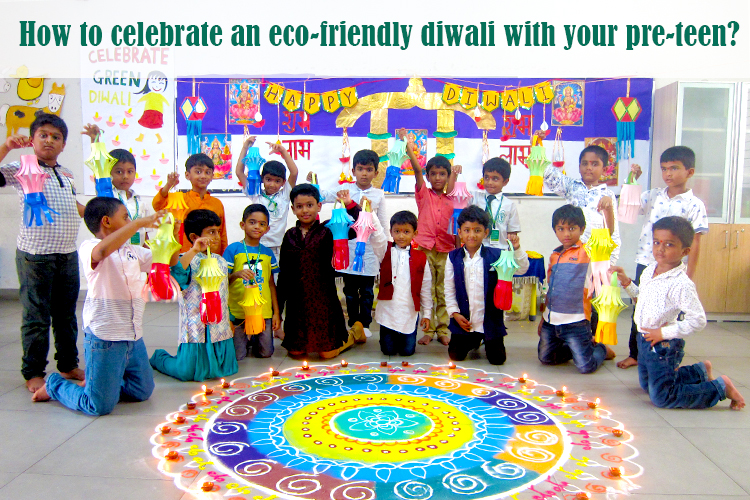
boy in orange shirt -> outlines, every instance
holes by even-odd
[[[188,207],[185,211],[183,217],[187,216],[190,211],[198,209],[205,209],[210,210],[218,215],[221,221],[220,230],[220,246],[219,253],[222,255],[228,244],[224,208],[222,202],[208,193],[208,186],[213,179],[214,165],[211,159],[202,153],[192,155],[187,159],[185,177],[192,185],[192,189],[184,194],[184,201]],[[153,199],[152,205],[155,211],[164,210],[168,202],[169,189],[179,184],[179,174],[175,173],[168,174],[166,184]],[[182,246],[181,253],[187,252],[193,246],[188,239],[184,237],[180,227],[180,235]]]

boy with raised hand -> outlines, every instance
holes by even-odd
[[[287,222],[290,205],[289,196],[291,190],[296,184],[298,173],[298,169],[287,150],[280,144],[266,142],[270,147],[270,153],[277,153],[281,155],[289,171],[288,179],[283,164],[275,160],[269,160],[262,166],[261,173],[262,187],[259,195],[251,195],[247,193],[247,175],[245,171],[244,159],[249,148],[253,146],[257,139],[257,136],[250,136],[245,140],[236,165],[235,172],[243,187],[243,191],[249,198],[251,204],[261,204],[269,211],[268,232],[263,236],[261,243],[272,251],[277,261],[280,255],[280,246],[287,228]]]
[[[140,273],[149,271],[152,263],[152,251],[129,243],[132,237],[139,229],[157,226],[165,211],[132,221],[123,203],[116,198],[96,197],[85,206],[84,221],[95,237],[82,243],[80,250],[81,263],[88,283],[88,289],[83,311],[83,321],[85,333],[85,386],[65,380],[60,374],[52,373],[45,384],[34,393],[33,401],[57,400],[67,407],[94,416],[110,414],[119,401],[146,401],[154,389],[153,374],[142,337],[143,331],[142,323],[145,301],[142,297],[143,282]],[[172,260],[177,262],[176,252]]]
[[[652,250],[652,229],[655,222],[667,216],[680,216],[686,218],[691,224],[696,233],[687,259],[685,272],[688,278],[692,278],[697,267],[700,249],[701,235],[708,232],[708,221],[704,203],[693,194],[686,184],[695,173],[695,153],[687,146],[674,146],[665,150],[660,157],[662,177],[667,187],[652,189],[641,194],[641,203],[640,214],[646,216],[639,240],[636,255],[635,285],[639,284],[641,275],[647,266],[655,261]],[[623,369],[637,365],[638,354],[637,329],[635,321],[632,321],[629,345],[630,352],[628,357],[616,364]],[[633,165],[632,168],[637,180],[642,173],[640,165]]]
[[[453,203],[445,192],[446,186],[450,189],[455,182],[458,172],[452,168],[449,160],[442,156],[435,156],[426,163],[425,168],[431,188],[426,183],[422,168],[417,159],[413,134],[408,134],[406,151],[415,174],[415,196],[419,214],[418,233],[415,239],[420,248],[427,256],[432,275],[433,320],[430,325],[437,335],[440,343],[447,346],[449,342],[449,316],[447,312],[444,285],[447,254],[455,248],[455,239],[449,230],[450,222],[453,212]],[[429,344],[433,337],[432,333],[426,333],[418,342],[423,345]]]
[[[632,282],[619,267],[611,267],[630,296],[637,299],[634,317],[638,333],[638,368],[640,385],[648,393],[653,405],[662,408],[708,408],[727,398],[731,399],[730,408],[734,410],[742,409],[745,405],[744,399],[726,374],[714,379],[711,362],[706,361],[687,366],[679,366],[684,356],[685,337],[703,329],[706,324],[705,314],[692,281],[687,275],[683,258],[689,256],[695,233],[691,222],[681,216],[668,216],[654,222],[652,228],[652,254],[655,261],[647,266],[641,275],[639,286]]]
[[[490,266],[501,257],[501,249],[485,246],[483,242],[490,232],[490,216],[483,210],[473,204],[462,210],[458,218],[459,234],[463,247],[450,251],[445,272],[445,294],[447,311],[451,318],[450,326],[451,338],[448,351],[450,358],[455,361],[463,361],[471,350],[477,349],[484,342],[488,361],[495,366],[505,363],[507,356],[503,338],[507,333],[504,323],[504,311],[496,307],[494,301],[494,290],[498,280],[498,273]],[[518,265],[517,274],[524,274],[529,268],[528,255],[521,249],[518,235],[508,236],[514,248],[514,257]]]
[[[538,347],[538,357],[541,363],[548,365],[565,363],[572,359],[580,373],[591,373],[598,369],[605,359],[614,359],[615,353],[608,346],[592,341],[592,329],[590,321],[591,305],[587,290],[585,286],[590,260],[581,241],[581,234],[585,231],[586,220],[581,208],[571,205],[564,205],[553,212],[552,227],[562,246],[555,249],[550,257],[547,276],[549,287],[542,319],[539,324],[538,331],[540,337]]]
[[[42,171],[50,176],[44,182],[43,193],[50,209],[55,211],[54,224],[28,225],[21,219],[16,254],[16,266],[20,287],[20,299],[23,309],[21,332],[23,350],[22,371],[28,390],[33,393],[43,387],[49,349],[49,332],[52,325],[55,344],[57,368],[65,378],[84,380],[84,371],[78,367],[76,304],[80,290],[80,277],[76,243],[80,221],[85,207],[76,200],[76,188],[72,172],[57,162],[66,144],[68,129],[64,121],[56,115],[41,113],[31,124],[29,137],[16,134],[9,136],[0,146],[0,163],[12,150],[32,147]],[[0,167],[0,187],[8,185],[16,189],[19,197],[20,211],[23,215],[25,196],[22,185],[15,176],[21,167],[19,160]]]
[[[183,217],[187,216],[192,210],[205,209],[214,212],[219,218],[221,222],[219,229],[220,240],[218,253],[222,253],[228,245],[224,207],[220,200],[211,196],[208,192],[208,186],[213,179],[214,165],[211,159],[206,154],[200,153],[191,156],[186,160],[185,169],[186,167],[185,178],[190,182],[192,187],[190,191],[184,193],[184,201],[188,207],[185,211]],[[179,183],[179,174],[174,172],[168,174],[166,183],[153,199],[152,205],[155,210],[161,210],[165,208],[168,202],[169,191]],[[181,226],[182,252],[188,251],[194,246],[183,233],[185,229]]]

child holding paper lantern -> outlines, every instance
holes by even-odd
[[[212,378],[227,377],[235,374],[238,370],[233,338],[234,331],[230,321],[228,306],[228,287],[227,278],[228,264],[218,253],[221,243],[221,218],[210,210],[197,209],[190,212],[185,219],[183,226],[186,239],[192,244],[192,248],[180,256],[179,262],[171,268],[172,274],[182,290],[183,299],[180,303],[178,340],[179,344],[176,356],[171,355],[162,349],[157,349],[150,358],[151,366],[158,371],[183,381],[201,381]]]
[[[484,340],[488,362],[494,365],[503,365],[507,357],[503,338],[507,333],[504,323],[503,304],[509,307],[512,299],[512,286],[503,286],[502,280],[507,282],[515,274],[524,274],[529,268],[528,256],[520,247],[518,235],[509,235],[513,250],[502,250],[482,244],[490,230],[490,218],[486,211],[472,204],[463,210],[458,217],[459,232],[463,246],[449,253],[445,273],[445,289],[446,309],[451,318],[450,326],[451,338],[448,351],[452,361],[463,361],[471,350],[477,349]]]
[[[270,357],[274,351],[272,332],[279,329],[281,322],[275,282],[273,276],[280,271],[275,256],[271,249],[260,243],[263,237],[270,231],[268,210],[262,204],[252,204],[245,208],[240,225],[245,235],[243,240],[229,245],[223,255],[228,264],[229,276],[229,309],[234,327],[234,345],[238,362],[249,355],[261,358]]]
[[[0,186],[8,185],[16,189],[22,213],[28,214],[39,213],[35,221],[22,215],[16,251],[16,267],[20,284],[20,298],[23,309],[21,332],[23,351],[22,373],[29,391],[33,393],[43,386],[49,348],[49,330],[53,323],[56,348],[57,367],[64,377],[83,380],[84,372],[78,366],[76,305],[80,289],[79,265],[76,243],[80,221],[85,207],[76,201],[76,190],[72,172],[57,162],[66,144],[68,129],[64,121],[55,114],[37,114],[30,127],[30,136],[10,135],[0,146],[0,162],[13,150],[32,147],[33,151],[23,163],[16,161],[0,167]],[[25,165],[37,172],[30,176],[23,173]],[[32,176],[35,180],[31,187]]]
[[[316,352],[324,359],[333,358],[356,343],[364,343],[366,338],[362,324],[357,321],[348,332],[336,290],[335,279],[336,275],[332,262],[334,254],[334,242],[331,230],[317,219],[322,205],[319,191],[310,184],[301,184],[293,188],[291,194],[292,209],[298,220],[297,225],[286,232],[281,249],[281,261],[285,263],[279,275],[278,289],[280,309],[287,307],[284,324],[285,336],[283,344],[291,356],[297,357]],[[386,243],[385,236],[377,218],[373,218],[372,222],[376,229],[370,238],[370,242],[382,258]],[[339,191],[340,200],[354,219],[359,217],[360,207],[349,198],[349,191]],[[349,237],[354,238],[354,230],[349,230]]]
[[[591,373],[597,370],[605,359],[613,359],[616,353],[602,343],[593,342],[590,318],[591,305],[586,283],[590,260],[581,241],[581,236],[585,229],[586,221],[582,208],[571,205],[563,205],[553,213],[552,226],[558,239],[562,245],[554,250],[551,256],[547,275],[549,286],[543,318],[539,325],[538,359],[544,364],[551,365],[564,363],[572,359],[580,373]]]
[[[629,279],[619,267],[611,267],[630,296],[637,299],[634,317],[638,333],[638,367],[640,386],[648,393],[653,405],[662,408],[708,408],[727,398],[731,400],[730,409],[741,410],[746,402],[727,375],[713,377],[711,363],[707,361],[680,367],[684,355],[685,337],[705,328],[706,318],[694,284],[687,275],[683,258],[689,255],[696,234],[690,221],[682,216],[668,216],[653,222],[652,237],[652,254],[655,262],[648,265],[641,275],[639,286]]]

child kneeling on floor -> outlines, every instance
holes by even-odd
[[[690,221],[677,215],[660,219],[653,224],[653,240],[652,251],[655,262],[646,267],[641,276],[639,285],[635,285],[624,273],[621,267],[611,267],[631,297],[638,298],[635,310],[634,319],[638,332],[638,368],[640,385],[646,391],[655,406],[663,408],[708,408],[727,398],[731,400],[730,409],[739,410],[745,406],[744,399],[726,374],[716,378],[712,377],[711,363],[706,361],[686,366],[679,366],[684,356],[685,336],[703,330],[706,324],[706,318],[694,284],[686,273],[686,266],[681,260],[689,254],[695,233]]]
[[[142,322],[145,303],[141,295],[144,285],[140,273],[149,271],[152,263],[151,250],[130,244],[130,240],[140,229],[156,227],[158,220],[164,215],[164,211],[131,221],[125,205],[119,199],[98,197],[88,202],[84,212],[84,221],[95,237],[82,243],[79,252],[88,286],[83,312],[85,362],[85,386],[80,385],[54,373],[49,376],[45,385],[36,391],[33,397],[34,401],[58,400],[65,406],[93,416],[110,414],[119,401],[146,401],[154,389],[153,374],[142,337]]]

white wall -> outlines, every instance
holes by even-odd
[[[524,249],[537,251],[545,256],[545,262],[552,249],[559,245],[551,228],[551,213],[564,202],[561,198],[545,196],[541,198],[533,197],[512,197],[518,205],[522,228],[521,242]],[[15,190],[6,187],[0,190],[0,289],[18,289],[18,283],[15,268],[15,250],[20,220],[19,201]],[[72,170],[77,182],[79,192],[83,192],[82,185],[83,177],[91,174],[83,163],[83,152],[79,135],[82,128],[80,89],[79,81],[75,79],[56,80],[56,83],[65,83],[66,93],[61,115],[69,127],[69,135],[66,147],[59,159],[61,164]],[[224,204],[227,217],[229,242],[243,238],[238,221],[247,203],[246,198],[240,195],[218,195]],[[633,225],[621,224],[620,228],[623,244],[620,256],[620,262],[627,272],[633,273],[636,245],[642,220]],[[387,210],[389,215],[401,210],[411,210],[416,213],[416,204],[413,196],[398,195],[387,197]],[[8,79],[12,86],[9,92],[0,94],[0,104],[20,104],[16,94],[16,80]],[[92,237],[82,221],[78,241]],[[48,78],[45,82],[45,92],[38,106],[46,102],[46,94],[53,82]],[[3,162],[17,161],[21,153],[14,150]],[[326,205],[320,217],[324,220],[329,217],[332,205]],[[151,203],[150,193],[141,193],[145,203]],[[79,195],[78,200],[84,205],[91,197]],[[294,217],[290,214],[289,226],[294,225]],[[85,288],[85,279],[82,278],[82,287]]]

